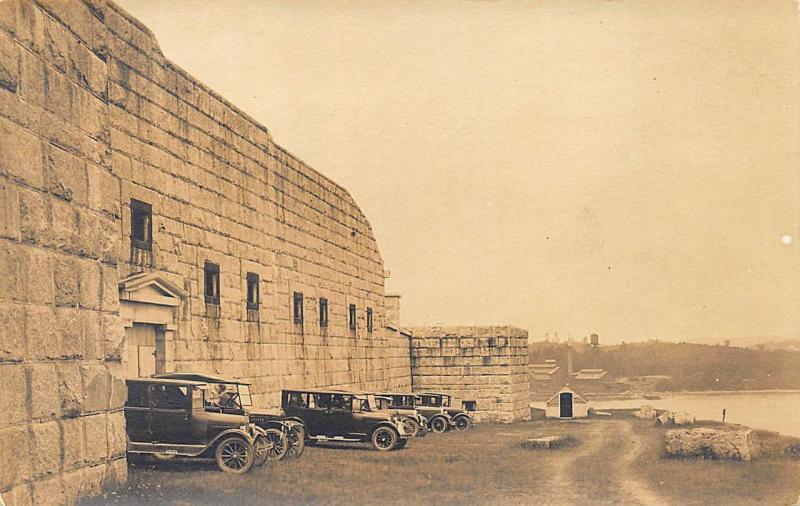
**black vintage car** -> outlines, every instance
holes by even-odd
[[[371,405],[367,396],[362,394],[335,390],[283,390],[281,403],[284,414],[302,419],[306,428],[308,440],[315,442],[334,441],[359,442],[371,442],[377,450],[388,451],[405,446],[409,436],[405,429],[402,417],[390,412],[377,410]]]
[[[151,379],[127,380],[127,397],[124,407],[127,438],[127,454],[132,457],[147,455],[162,459],[177,457],[213,457],[221,471],[241,474],[246,472],[255,464],[261,464],[266,460],[275,440],[282,440],[284,446],[289,446],[283,433],[274,429],[265,430],[252,423],[248,416],[205,409],[210,385],[196,381],[151,378]]]
[[[305,428],[300,418],[284,416],[270,412],[266,409],[253,407],[249,383],[244,382],[216,375],[192,372],[173,372],[153,376],[157,378],[178,379],[204,382],[213,386],[214,395],[218,396],[221,402],[207,403],[206,410],[249,416],[251,422],[264,429],[275,429],[283,432],[288,440],[288,447],[282,453],[279,441],[275,441],[268,456],[269,460],[280,460],[284,455],[297,458],[303,453],[305,442]]]
[[[416,409],[429,419],[430,428],[435,432],[444,432],[451,426],[459,430],[466,430],[471,426],[472,420],[468,413],[464,410],[457,408],[451,406],[451,396],[445,393],[435,392],[423,392],[416,394],[417,398]]]

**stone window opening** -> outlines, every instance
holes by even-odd
[[[356,308],[356,304],[350,304],[348,314],[348,325],[350,330],[354,332],[357,330]]]
[[[463,402],[462,400],[463,409],[466,411],[476,411],[476,401],[472,400],[464,400]]]
[[[140,249],[152,251],[152,206],[144,202],[135,199],[131,199],[130,207],[131,209],[131,239],[134,246]]]
[[[247,321],[259,321],[260,297],[260,278],[258,274],[250,272],[247,272],[246,279],[247,288],[246,297]]]
[[[373,312],[372,308],[368,307],[366,311],[366,321],[367,331],[370,335],[373,331]]]
[[[319,321],[320,327],[328,327],[328,300],[325,298],[320,298],[319,303]]]
[[[150,266],[153,262],[152,251],[153,247],[152,224],[152,205],[132,198],[130,202],[131,220],[130,226],[131,248],[131,263],[135,265]]]
[[[206,305],[220,306],[220,272],[219,265],[209,262],[205,262],[204,269],[204,292]]]
[[[293,301],[293,320],[296,325],[303,325],[303,292],[294,292]]]
[[[247,308],[253,310],[258,310],[260,306],[260,296],[259,283],[260,279],[258,274],[248,272],[246,277],[247,283]]]

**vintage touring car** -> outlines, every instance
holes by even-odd
[[[244,474],[255,464],[262,464],[276,451],[285,453],[288,441],[284,433],[276,429],[262,429],[251,422],[248,416],[241,414],[225,413],[220,410],[208,409],[210,385],[203,382],[172,379],[152,378],[148,379],[127,380],[127,397],[124,407],[127,441],[127,454],[132,457],[147,455],[160,459],[170,459],[176,457],[213,457],[221,471]]]
[[[414,394],[395,392],[383,392],[374,394],[375,403],[379,410],[390,411],[404,417],[409,434],[413,437],[424,437],[428,430],[428,419],[415,408],[416,399]]]
[[[216,375],[193,372],[174,372],[153,376],[157,378],[190,380],[203,382],[213,386],[214,395],[218,396],[221,402],[207,404],[206,410],[218,410],[225,413],[244,415],[248,415],[251,422],[264,429],[277,429],[284,433],[289,443],[286,452],[280,454],[277,443],[268,457],[272,460],[280,460],[284,455],[297,458],[303,453],[305,442],[305,428],[300,418],[283,416],[276,413],[271,413],[265,409],[253,407],[249,383]]]
[[[450,406],[452,398],[449,394],[437,392],[422,392],[416,394],[417,400],[415,406],[417,410],[429,419],[429,425],[431,430],[435,432],[444,432],[451,427],[461,430],[467,430],[472,424],[472,420],[468,413],[464,410]]]

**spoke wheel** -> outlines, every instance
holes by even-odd
[[[266,434],[257,437],[255,442],[256,464],[261,465],[267,460],[281,460],[287,453],[289,446],[289,442],[287,437],[282,431],[275,429],[266,429]]]
[[[254,465],[255,453],[253,447],[246,441],[238,437],[230,437],[223,440],[216,448],[215,455],[217,465],[222,471],[237,474],[244,474]]]
[[[303,426],[298,423],[291,427],[288,434],[289,446],[287,453],[287,456],[295,458],[299,458],[303,453],[305,446],[305,431]]]
[[[431,420],[430,424],[431,426],[431,430],[436,433],[444,433],[447,429],[447,424],[446,420],[442,417],[436,417]]]
[[[380,427],[373,432],[372,439],[373,446],[378,450],[383,451],[392,451],[397,445],[399,438],[398,434],[393,429],[386,427]]]
[[[404,428],[407,433],[410,437],[417,437],[420,431],[420,427],[419,423],[415,420],[410,418],[406,418],[403,420],[404,424]]]
[[[461,416],[457,418],[456,418],[454,422],[455,428],[458,430],[465,430],[469,428],[471,424],[471,423],[470,419],[466,416]]]

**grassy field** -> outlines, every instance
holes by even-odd
[[[176,462],[131,466],[129,486],[115,494],[93,499],[86,504],[366,504],[793,504],[800,493],[800,461],[778,456],[749,463],[662,459],[663,430],[641,420],[618,419],[561,422],[539,421],[508,425],[484,424],[466,432],[434,435],[412,440],[405,449],[387,453],[377,452],[367,445],[322,445],[308,448],[300,459],[265,465],[243,476],[230,476],[217,471],[211,462]],[[576,445],[556,450],[530,450],[519,446],[528,436],[568,434],[578,440]]]

